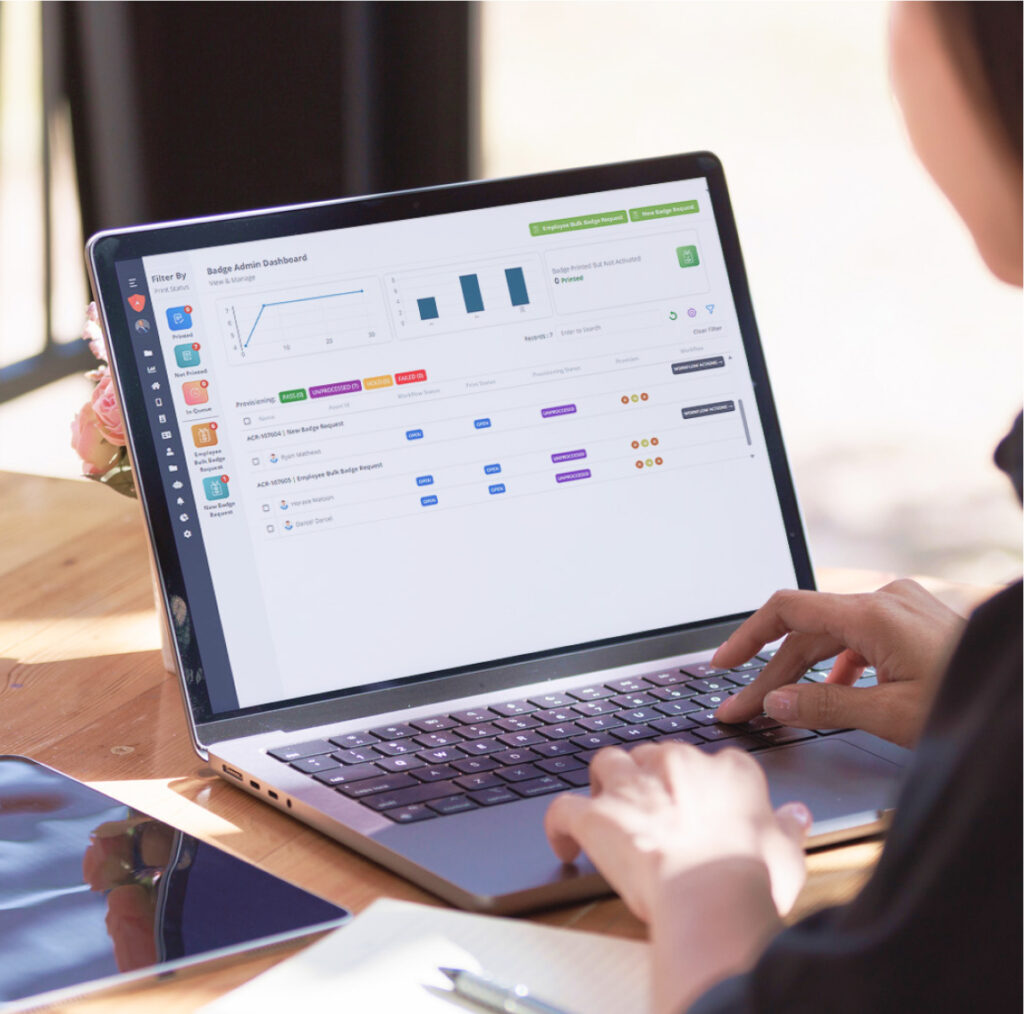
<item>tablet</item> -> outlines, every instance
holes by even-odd
[[[282,942],[338,926],[349,918],[349,912],[26,757],[0,756],[0,979],[0,1011],[9,1014],[144,977],[165,974],[192,964]]]

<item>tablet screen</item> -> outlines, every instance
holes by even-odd
[[[46,767],[23,758],[4,757],[0,759],[0,973],[0,1005],[71,987],[77,990],[124,973],[157,973],[231,949],[254,948],[270,938],[324,929],[348,917],[346,911]]]

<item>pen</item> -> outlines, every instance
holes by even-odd
[[[529,989],[524,985],[506,985],[497,983],[487,978],[465,970],[443,967],[438,969],[452,982],[455,994],[490,1010],[512,1014],[570,1014],[562,1008],[557,1007],[531,995]]]

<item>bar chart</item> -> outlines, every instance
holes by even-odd
[[[535,255],[511,256],[476,263],[389,274],[385,280],[399,338],[418,338],[434,333],[444,333],[526,321],[551,313],[539,260]]]
[[[217,311],[229,356],[236,362],[266,361],[286,356],[371,345],[391,340],[384,318],[380,285],[376,278],[345,279],[321,285],[243,294],[220,300]]]

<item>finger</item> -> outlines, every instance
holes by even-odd
[[[778,808],[775,812],[776,819],[783,834],[799,847],[802,848],[813,821],[812,815],[808,807],[800,802],[789,802]]]
[[[776,690],[765,697],[764,710],[769,717],[789,726],[818,729],[856,728],[871,732],[887,724],[885,700],[880,701],[878,691],[885,697],[886,686],[859,688],[830,683],[790,686]]]
[[[765,695],[779,686],[794,682],[802,676],[812,664],[836,653],[840,646],[828,635],[811,635],[794,633],[787,637],[775,655],[753,682],[725,701],[718,709],[717,716],[723,722],[736,723],[748,720],[762,713]]]
[[[862,597],[797,590],[783,590],[773,594],[766,604],[745,621],[716,652],[711,661],[718,667],[729,668],[749,659],[765,645],[791,632],[828,635],[841,645],[850,645],[850,631],[856,636],[858,626],[857,621],[863,610]]]
[[[577,835],[580,825],[594,803],[587,797],[573,793],[567,793],[556,797],[547,810],[544,819],[544,828],[550,845],[556,856],[564,863],[571,863],[576,859],[582,849]]]
[[[826,678],[827,683],[841,684],[850,686],[858,680],[868,662],[858,653],[851,650],[846,650],[839,655],[831,671]]]
[[[617,747],[604,747],[592,759],[589,766],[591,796],[596,796],[605,791],[633,778],[636,774],[637,766],[626,751]]]

